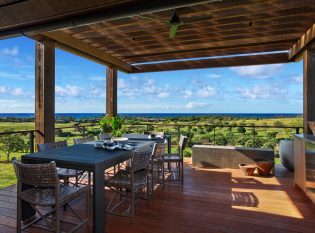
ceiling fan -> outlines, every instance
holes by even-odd
[[[185,17],[181,18],[177,13],[176,10],[174,10],[172,15],[169,19],[155,18],[155,17],[139,15],[140,18],[151,20],[159,21],[165,23],[169,26],[169,38],[171,39],[175,38],[179,27],[185,24],[193,23],[207,20],[212,19],[212,16],[210,15],[197,16]]]

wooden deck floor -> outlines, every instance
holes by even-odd
[[[281,168],[277,169],[276,176],[271,178],[251,177],[244,177],[239,170],[227,169],[203,169],[193,168],[190,164],[186,164],[184,187],[176,182],[168,182],[164,190],[160,189],[156,192],[154,201],[148,204],[144,201],[137,203],[135,224],[130,224],[129,219],[118,217],[108,216],[106,232],[114,233],[131,232],[148,232],[153,233],[178,232],[193,233],[197,232],[236,233],[274,233],[284,232],[288,233],[299,232],[310,233],[315,231],[315,206],[305,197],[301,191],[294,189],[292,175]],[[7,233],[15,232],[15,215],[16,197],[15,185],[0,191],[0,233]],[[75,209],[80,209],[83,204],[79,200],[75,205]],[[83,233],[92,232],[88,227],[79,231]],[[34,228],[26,232],[45,232]]]

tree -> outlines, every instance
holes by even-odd
[[[246,131],[245,127],[241,126],[237,128],[237,132],[243,134],[247,133],[246,132]]]
[[[10,162],[10,155],[14,152],[18,151],[20,148],[20,144],[22,139],[17,135],[18,134],[12,133],[14,129],[7,129],[2,132],[8,134],[3,134],[0,138],[0,151],[2,151],[6,156],[7,163],[8,162]]]

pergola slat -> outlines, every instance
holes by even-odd
[[[268,64],[280,63],[284,63],[289,62],[287,53],[276,53],[274,54],[268,54],[245,56],[241,56],[222,58],[217,58],[197,60],[170,62],[147,64],[137,65],[138,69],[134,71],[135,73],[154,72],[166,71],[179,70],[193,69],[212,68],[227,67],[240,66],[255,65],[266,64],[266,61],[268,61]]]

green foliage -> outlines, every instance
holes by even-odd
[[[120,117],[119,116],[111,117],[107,115],[107,116],[104,117],[100,119],[98,123],[99,123],[100,127],[101,127],[102,133],[111,133],[115,136],[121,136],[121,130],[120,130],[122,125],[122,121]]]
[[[4,133],[9,133],[11,134],[5,134],[0,136],[0,151],[2,151],[6,156],[6,161],[9,162],[10,162],[10,156],[13,152],[17,152],[21,147],[21,143],[24,143],[23,139],[17,134],[11,133],[12,132],[13,132],[13,129],[7,129],[2,132]]]
[[[228,141],[226,137],[222,134],[217,134],[215,138],[215,141],[217,145],[227,145],[228,143]]]
[[[247,133],[246,132],[246,131],[245,127],[241,126],[237,128],[237,132],[243,134]]]
[[[279,127],[283,127],[284,125],[284,123],[280,121],[275,121],[273,124],[274,126]]]
[[[185,150],[183,153],[184,157],[191,157],[192,156],[191,152]]]

